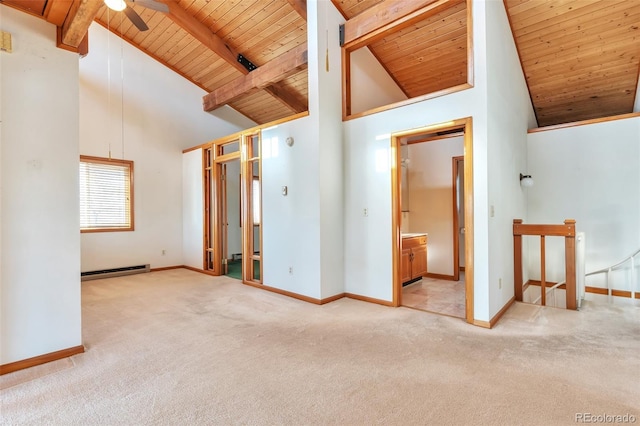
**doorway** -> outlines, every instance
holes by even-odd
[[[240,186],[241,178],[240,142],[237,138],[212,144],[210,148],[206,149],[205,162],[205,263],[205,270],[215,275],[229,275],[234,278],[242,279],[240,264],[237,269],[234,262],[241,262],[242,244],[242,235],[240,218],[241,212]]]
[[[222,274],[235,279],[242,280],[242,238],[241,215],[240,184],[241,180],[240,159],[237,158],[220,164],[218,168],[219,178],[221,183],[220,198],[220,216],[221,256]]]
[[[405,306],[410,303],[409,288],[421,297],[431,299],[432,304],[438,296],[449,299],[441,302],[442,312],[431,309],[422,309],[462,318],[473,324],[473,237],[472,132],[472,118],[467,118],[393,134],[391,139],[394,167],[392,173],[392,215],[394,242],[393,251],[393,306]],[[423,243],[429,255],[426,267],[417,274],[407,273],[406,269],[417,256],[422,256],[419,245]],[[438,163],[430,163],[423,158],[437,152]],[[434,175],[438,169],[449,170],[445,175]],[[420,185],[420,180],[432,180],[428,185]],[[410,152],[414,152],[417,158],[413,161]],[[450,308],[453,303],[457,304],[457,310]],[[403,294],[408,301],[403,303]],[[409,261],[406,254],[410,250]],[[426,145],[435,141],[439,143]]]
[[[219,276],[224,275],[241,280],[247,284],[262,284],[262,254],[261,183],[260,132],[214,141],[205,151],[204,162],[205,215],[204,246],[204,270],[213,275]]]

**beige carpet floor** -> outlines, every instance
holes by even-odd
[[[574,425],[578,413],[634,416],[640,424],[640,308],[587,304],[580,313],[516,303],[492,331],[468,325],[461,320],[403,308],[391,308],[348,299],[317,306],[240,284],[237,280],[207,276],[182,269],[82,283],[83,335],[86,353],[72,357],[72,365],[52,363],[39,374],[21,371],[1,377],[1,425],[208,425],[229,424],[282,425]]]

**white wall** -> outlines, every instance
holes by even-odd
[[[453,202],[452,158],[464,154],[464,137],[455,137],[408,145],[410,163],[408,167],[409,202],[410,209],[409,218],[409,232],[414,233],[424,232],[428,234],[428,273],[448,275],[454,275],[453,232],[454,209]]]
[[[182,232],[183,240],[183,264],[198,269],[202,269],[204,252],[203,241],[204,224],[203,221],[204,205],[203,182],[203,149],[197,149],[183,154],[182,159],[182,198],[183,220],[182,224],[183,228]]]
[[[536,184],[528,190],[528,217],[530,223],[561,223],[568,218],[576,219],[577,230],[585,233],[586,241],[585,268],[586,272],[608,267],[622,260],[640,247],[640,143],[640,117],[601,123],[533,133],[528,135],[528,152],[529,170]],[[564,246],[562,240],[549,238],[547,244],[547,278],[551,281],[564,279]],[[539,244],[529,243],[530,272],[533,277],[539,277]],[[624,289],[626,283],[618,281],[615,288]],[[550,244],[552,240],[560,240],[554,244]],[[600,285],[595,283],[586,285]]]
[[[474,302],[475,319],[489,321],[488,281],[487,183],[486,74],[485,2],[474,2],[473,7],[474,62],[475,66],[474,88],[444,96],[344,122],[345,152],[345,241],[345,287],[348,292],[388,301],[392,300],[392,255],[391,200],[390,133],[396,132],[471,116],[473,121],[474,214],[475,218],[474,237],[475,249],[474,288]],[[363,215],[364,207],[368,212],[368,216]]]
[[[2,30],[13,35],[13,53],[0,53],[0,80],[2,112],[1,147],[2,212],[1,339],[0,365],[76,346],[81,345],[79,205],[78,198],[78,55],[55,48],[56,26],[0,4]]]
[[[342,103],[341,81],[342,77],[341,66],[341,50],[339,46],[339,26],[345,22],[343,17],[329,0],[308,3],[308,44],[311,52],[316,52],[309,55],[309,84],[314,88],[309,90],[309,110],[311,117],[317,120],[319,152],[318,162],[319,182],[319,190],[321,262],[321,298],[327,298],[344,292],[344,179],[341,102]],[[330,69],[326,70],[326,57],[327,47],[329,54]]]
[[[201,101],[204,91],[133,47],[94,22],[90,28],[89,39],[89,54],[80,61],[80,154],[106,157],[123,158],[134,161],[134,186],[135,232],[82,233],[82,271],[150,263],[152,268],[184,264],[183,258],[182,157],[181,150],[256,124],[229,109],[220,111],[224,120],[202,110]],[[199,239],[201,245],[202,238],[200,234],[189,239],[188,244]]]
[[[513,240],[512,226],[514,218],[523,218],[526,222],[526,190],[519,186],[519,174],[527,172],[526,132],[528,128],[536,127],[535,117],[508,21],[503,2],[495,1],[488,1],[486,18],[488,83],[487,105],[488,119],[488,143],[487,158],[488,196],[489,212],[493,211],[488,220],[489,250],[489,279],[490,317],[494,316],[514,295]]]
[[[513,277],[511,231],[512,219],[525,213],[525,196],[520,189],[516,171],[526,168],[526,128],[536,126],[522,74],[512,70],[520,70],[513,42],[505,43],[503,39],[511,40],[503,4],[494,2],[474,2],[474,88],[348,121],[342,124],[338,122],[340,99],[337,94],[340,85],[336,67],[339,49],[330,41],[330,72],[325,71],[325,28],[329,26],[329,35],[341,20],[328,1],[310,1],[309,6],[309,64],[310,116],[263,132],[263,144],[276,139],[277,153],[263,154],[264,284],[317,298],[323,298],[340,291],[341,281],[334,273],[344,265],[344,291],[383,300],[392,300],[391,157],[389,134],[466,117],[473,117],[474,257],[474,304],[475,320],[488,321],[513,294],[513,286],[506,281],[498,291],[497,278]],[[344,261],[340,260],[339,232],[344,235]],[[288,148],[283,141],[291,135],[297,142]],[[488,82],[488,60],[494,61],[489,70],[496,75]],[[489,196],[496,216],[489,219]],[[290,194],[283,198],[280,188],[286,184]],[[489,84],[495,93],[488,94]],[[305,277],[298,276],[302,267]],[[339,168],[344,157],[344,169]]]
[[[408,99],[405,94],[382,66],[371,52],[368,47],[363,47],[351,53],[351,111],[353,114]]]
[[[318,157],[318,138],[309,130],[313,125],[311,116],[282,124],[275,128],[267,129],[262,133],[262,186],[263,284],[315,298],[320,298],[321,289],[320,252],[320,223]],[[286,137],[293,137],[295,142],[290,148],[285,142]],[[284,185],[288,187],[288,195],[283,196],[280,191]]]
[[[308,1],[309,91],[309,116],[264,130],[262,134],[262,191],[264,284],[318,299],[326,298],[344,292],[343,267],[344,263],[342,134],[340,78],[340,49],[337,36],[339,24],[345,21],[329,1]],[[326,31],[329,27],[329,71],[326,71]],[[286,137],[293,137],[295,143],[290,147],[285,144]],[[288,196],[281,195],[282,186],[288,186]]]

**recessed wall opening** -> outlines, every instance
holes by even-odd
[[[416,2],[412,4],[413,12],[405,15],[395,11],[388,14],[399,13],[387,22],[376,26],[362,21],[358,15],[347,22],[343,27],[343,119],[349,119],[462,90],[473,87],[473,66],[471,0],[443,0],[434,2]]]
[[[473,323],[473,206],[471,117],[392,135],[392,149],[395,167],[392,173],[392,193],[394,242],[393,251],[393,304],[465,319],[469,323]]]

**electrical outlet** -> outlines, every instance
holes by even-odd
[[[290,266],[289,269],[289,274],[293,275],[293,267]]]
[[[363,216],[366,217],[368,216],[368,210],[369,209],[365,208],[363,210]]]
[[[502,280],[503,279],[499,278],[499,289],[503,288],[502,287]]]
[[[161,255],[166,255],[166,251],[164,248],[161,253],[163,254]]]
[[[493,205],[491,205],[490,208],[490,217],[494,217],[495,215],[495,210]]]

